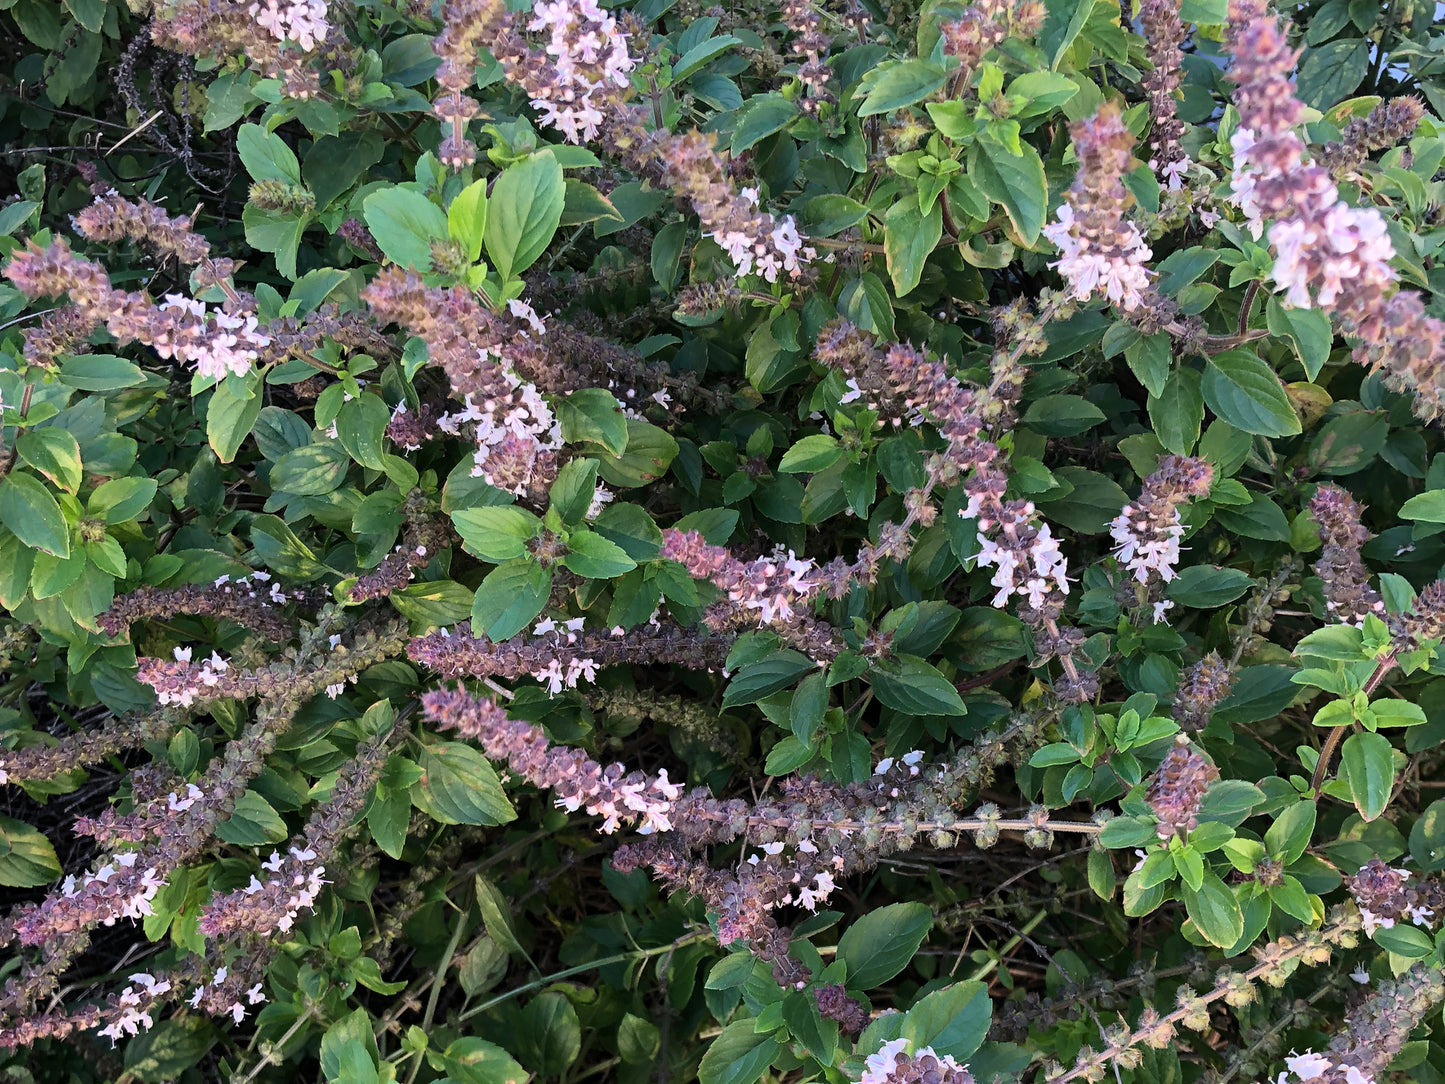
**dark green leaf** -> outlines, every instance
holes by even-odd
[[[1271,437],[1297,435],[1301,430],[1300,423],[1279,379],[1267,363],[1253,354],[1242,350],[1229,350],[1213,356],[1204,374],[1202,388],[1204,400],[1216,415],[1244,432]]]
[[[1300,67],[1296,83],[1296,93],[1305,104],[1323,111],[1353,93],[1366,76],[1369,62],[1370,46],[1366,40],[1355,38],[1339,40],[1307,49]]]
[[[479,751],[462,742],[444,742],[424,748],[418,760],[424,775],[412,795],[417,807],[439,822],[445,824],[498,825],[514,820],[516,815],[502,788],[495,771]]]
[[[725,691],[722,704],[724,708],[754,703],[767,696],[791,686],[803,675],[816,669],[816,664],[798,651],[784,650],[774,653],[763,659],[741,667],[731,678]]]
[[[1166,592],[1169,598],[1191,608],[1204,609],[1217,607],[1233,601],[1248,591],[1254,581],[1246,572],[1234,568],[1201,565],[1184,568],[1169,585]]]
[[[529,558],[521,558],[498,566],[489,573],[478,588],[472,607],[472,621],[479,630],[495,641],[507,640],[530,625],[541,612],[550,594],[552,578],[551,573]]]
[[[798,113],[796,105],[779,94],[767,94],[753,97],[738,112],[730,146],[731,154],[735,157],[786,126]]]
[[[881,703],[912,715],[962,716],[968,711],[954,686],[932,665],[914,656],[900,655],[892,658],[877,660],[870,676],[870,682]]]
[[[767,1032],[757,1033],[752,1019],[744,1019],[728,1024],[712,1042],[703,1056],[697,1070],[699,1084],[751,1084],[761,1076],[781,1050],[779,1043]]]

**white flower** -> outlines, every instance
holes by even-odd
[[[903,1037],[882,1044],[879,1050],[865,1059],[865,1070],[859,1080],[859,1084],[886,1084],[896,1068],[898,1054],[907,1052],[908,1040]]]
[[[1303,1054],[1293,1055],[1286,1059],[1286,1064],[1291,1072],[1295,1074],[1301,1081],[1308,1081],[1324,1075],[1334,1066],[1331,1060],[1324,1056],[1308,1050]]]

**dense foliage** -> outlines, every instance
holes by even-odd
[[[1437,253],[1445,237],[1445,92],[1432,4],[1330,0],[1270,11],[1263,0],[782,0],[629,0],[606,10],[592,0],[0,0],[0,886],[0,1071],[15,1081],[93,1081],[755,1081],[1440,1081],[1445,848],[1445,580],[1445,282]]]

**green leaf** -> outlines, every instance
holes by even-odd
[[[566,996],[559,992],[551,991],[539,995],[529,1003],[522,1016],[523,1025],[518,1031],[518,1052],[522,1061],[543,1078],[560,1078],[579,1055],[581,1048],[581,1027],[576,1011]]]
[[[1006,91],[1010,98],[1017,96],[1025,100],[1025,104],[1014,111],[1012,115],[1016,117],[1034,116],[1059,107],[1079,93],[1079,86],[1069,77],[1053,71],[1031,71],[1020,75],[1011,81]]]
[[[1270,297],[1266,311],[1268,329],[1273,334],[1290,340],[1310,381],[1315,380],[1329,356],[1334,334],[1328,315],[1322,309],[1286,307],[1275,297]]]
[[[523,954],[523,949],[514,931],[511,916],[511,909],[506,897],[491,881],[481,874],[477,874],[474,881],[476,903],[487,935],[508,953]]]
[[[621,547],[599,534],[589,531],[573,531],[568,538],[568,552],[562,562],[570,571],[589,579],[609,579],[621,575],[638,566]]]
[[[697,1070],[699,1084],[751,1084],[763,1074],[782,1049],[769,1032],[757,1033],[752,1019],[744,1019],[728,1024],[713,1041],[702,1058]]]
[[[932,926],[932,910],[922,902],[893,903],[873,910],[851,924],[838,943],[837,958],[847,966],[847,986],[860,991],[869,990],[893,978],[908,965]]]
[[[487,253],[504,280],[513,278],[532,265],[540,256],[555,235],[565,204],[565,184],[561,165],[551,153],[537,152],[508,167],[494,183],[488,206],[485,235]]]
[[[83,391],[112,391],[135,386],[146,382],[146,374],[137,364],[117,356],[100,354],[79,354],[67,358],[60,367],[58,374],[62,383]]]
[[[789,705],[789,727],[799,741],[805,745],[810,745],[818,728],[823,724],[828,706],[829,697],[825,672],[819,671],[805,676],[796,689]]]
[[[677,278],[689,226],[683,220],[666,225],[655,234],[651,248],[649,263],[654,279],[669,295]]]
[[[1432,523],[1445,523],[1445,490],[1431,490],[1408,499],[1400,508],[1398,514],[1401,518]]]
[[[1216,249],[1195,246],[1174,251],[1158,265],[1159,290],[1169,296],[1178,295],[1186,286],[1193,283],[1218,262],[1221,253]]]
[[[937,1056],[947,1056],[966,1063],[986,1038],[991,1023],[992,1007],[986,984],[976,981],[967,981],[953,984],[930,993],[913,1005],[906,1014],[900,1036],[911,1040],[913,1050],[931,1047]]]
[[[741,667],[732,676],[725,691],[722,705],[723,709],[753,703],[794,684],[802,676],[816,669],[816,664],[806,656],[794,650],[776,651],[765,658]]]
[[[630,1013],[626,1013],[618,1027],[617,1037],[619,1054],[625,1062],[636,1064],[651,1063],[660,1050],[661,1040],[660,1032],[656,1025]]]
[[[477,180],[457,194],[447,210],[448,231],[451,238],[461,244],[472,264],[479,260],[483,243],[487,218],[486,180]]]
[[[1124,350],[1126,360],[1131,370],[1152,398],[1162,395],[1168,381],[1173,357],[1172,340],[1168,333],[1159,332],[1137,339]]]
[[[1354,734],[1346,739],[1341,748],[1341,776],[1347,782],[1351,798],[1364,821],[1374,821],[1383,813],[1388,804],[1395,780],[1394,752],[1390,741],[1381,734],[1364,732]]]
[[[561,428],[564,441],[568,443],[590,442],[600,444],[614,456],[622,456],[626,452],[629,434],[628,419],[623,415],[620,405],[612,393],[600,388],[584,388],[557,397],[554,405]]]
[[[624,216],[614,204],[595,187],[573,178],[565,178],[564,210],[559,220],[559,226],[567,227],[602,221],[615,224],[623,221]],[[673,223],[674,226],[686,227],[684,223]]]
[[[883,338],[894,338],[894,314],[887,290],[880,278],[871,272],[865,272],[845,284],[839,295],[837,306],[839,314],[861,328]]]
[[[206,424],[208,441],[221,463],[232,463],[242,443],[253,429],[263,405],[263,396],[259,394],[260,378],[258,374],[251,374],[244,383],[226,379],[216,386],[207,407]],[[242,390],[250,390],[252,394],[243,398],[234,388],[239,383]]]
[[[1021,154],[1016,154],[991,138],[979,138],[970,149],[968,163],[969,175],[989,199],[1004,207],[1015,229],[1026,244],[1033,245],[1037,240],[1047,212],[1048,192],[1043,165],[1037,151],[1028,143],[1020,144]]]
[[[385,798],[378,797],[371,805],[366,814],[367,825],[373,839],[381,850],[394,859],[400,859],[404,849],[411,815],[412,803],[409,790],[389,793]]]
[[[1424,709],[1418,705],[1401,699],[1387,698],[1371,702],[1369,708],[1376,728],[1389,727],[1403,727],[1423,724],[1428,720]]]
[[[1156,823],[1151,819],[1140,817],[1121,816],[1110,819],[1099,834],[1099,841],[1105,848],[1116,849],[1137,847],[1157,839]],[[1073,757],[1077,760],[1077,752]]]
[[[449,627],[468,617],[472,608],[475,592],[452,580],[438,580],[411,584],[399,591],[394,592],[388,597],[397,611],[410,620],[433,626]]]
[[[58,504],[43,482],[28,473],[12,470],[0,483],[0,520],[24,545],[64,558],[70,554],[70,528]]]
[[[344,283],[348,282],[351,276],[349,272],[338,268],[322,267],[309,271],[296,280],[290,291],[289,300],[295,302],[298,312],[305,313],[313,311],[321,306]]]
[[[1370,45],[1364,38],[1337,40],[1324,45],[1306,49],[1296,80],[1296,95],[1307,105],[1322,111],[1350,96],[1364,80],[1368,71]]]
[[[1058,69],[1065,54],[1088,22],[1096,0],[1045,0],[1046,17],[1039,41],[1051,69]]]
[[[350,465],[348,454],[339,442],[326,442],[303,446],[286,453],[274,464],[269,479],[271,487],[277,491],[299,496],[323,496],[336,490],[345,477]]]
[[[1417,818],[1410,831],[1409,842],[1411,855],[1421,868],[1421,873],[1433,873],[1445,868],[1445,799],[1440,799],[1430,804],[1421,816]]]
[[[1055,437],[1076,435],[1085,432],[1104,420],[1106,416],[1097,406],[1080,396],[1074,395],[1056,394],[1042,397],[1030,404],[1023,418],[1024,424],[1045,436]]]
[[[445,1072],[454,1084],[524,1084],[529,1078],[528,1072],[501,1047],[479,1038],[468,1036],[453,1040],[444,1051],[427,1050],[427,1059],[432,1068]]]
[[[1201,392],[1201,379],[1196,371],[1180,368],[1170,375],[1159,397],[1150,396],[1147,405],[1151,425],[1166,450],[1179,455],[1189,455],[1199,438],[1204,412],[1204,402]]]
[[[128,522],[146,510],[158,490],[158,483],[152,478],[127,477],[111,480],[100,485],[90,496],[87,507],[89,515],[103,518],[107,525]]]
[[[584,458],[571,460],[562,467],[551,487],[549,497],[550,505],[561,517],[564,524],[570,527],[583,522],[596,494],[598,464],[596,460]]]
[[[887,264],[896,295],[900,298],[912,291],[919,283],[925,262],[942,236],[942,210],[939,202],[934,202],[926,215],[920,213],[917,199],[910,193],[891,207],[885,216],[884,245]]]
[[[839,447],[836,436],[822,434],[812,434],[797,441],[784,455],[777,469],[783,473],[812,473],[825,469],[843,456],[843,449]]]
[[[552,591],[552,574],[535,561],[524,557],[493,568],[482,582],[472,603],[472,623],[494,641],[509,640],[536,620]]]
[[[271,805],[253,790],[246,790],[237,801],[229,818],[216,827],[216,837],[226,842],[241,846],[255,846],[278,843],[287,838],[288,830],[285,822]]]
[[[802,217],[804,228],[809,236],[831,237],[862,222],[868,216],[868,208],[863,204],[847,196],[832,193],[816,196],[803,205]]]
[[[862,117],[885,113],[911,105],[930,96],[943,86],[949,74],[938,66],[924,59],[911,59],[874,70],[876,74],[866,79],[859,89],[867,88],[867,96],[857,114]]]
[[[1264,843],[1269,855],[1287,867],[1297,861],[1307,849],[1315,827],[1317,812],[1314,801],[1303,800],[1295,802],[1278,815],[1264,837]]]
[[[1201,934],[1214,945],[1225,948],[1232,946],[1240,939],[1244,930],[1243,912],[1233,891],[1213,872],[1206,870],[1199,888],[1194,891],[1186,887],[1182,891],[1187,913]]]
[[[366,1009],[359,1008],[330,1026],[320,1043],[320,1064],[327,1079],[338,1084],[344,1080],[349,1084],[374,1084],[378,1077],[375,1063],[379,1058],[372,1027],[372,1020]]]
[[[797,106],[791,101],[776,93],[754,96],[737,112],[735,125],[730,144],[730,152],[735,157],[754,146],[763,139],[781,130],[798,115]]]
[[[385,431],[392,415],[380,396],[364,393],[344,402],[335,420],[337,436],[344,448],[356,462],[372,470],[386,470],[383,446]]]
[[[1390,436],[1389,412],[1355,410],[1332,417],[1315,433],[1310,443],[1308,458],[1310,469],[1317,474],[1340,476],[1358,472],[1375,462]]]
[[[27,888],[46,884],[60,877],[61,868],[53,846],[43,834],[28,824],[6,816],[0,816],[0,884],[8,887]]]
[[[15,446],[21,460],[48,478],[51,482],[70,493],[75,494],[83,477],[79,443],[70,432],[58,426],[46,426],[22,431],[17,437]]]
[[[1166,590],[1168,597],[1189,608],[1202,609],[1219,607],[1233,601],[1250,589],[1254,581],[1246,572],[1235,568],[1201,565],[1182,569]]]
[[[876,695],[882,704],[913,715],[962,716],[967,710],[956,689],[937,669],[922,659],[907,655],[899,655],[892,658],[877,660],[869,678]]]
[[[606,483],[619,488],[636,488],[657,480],[663,476],[679,451],[677,442],[668,432],[639,419],[627,419],[626,449],[621,455],[614,457],[603,452],[599,457],[599,472]]]
[[[297,256],[301,239],[312,215],[274,212],[249,205],[243,210],[242,219],[247,244],[259,251],[275,254],[277,271],[285,278],[294,279],[297,271]]]
[[[294,153],[280,136],[256,124],[244,124],[237,130],[236,149],[252,180],[273,180],[298,186],[303,184],[299,163]]]
[[[387,257],[401,267],[426,272],[432,269],[432,243],[449,239],[449,225],[446,213],[423,194],[412,189],[393,186],[378,189],[365,198],[363,205],[363,213],[368,227],[376,243]]]
[[[498,564],[527,555],[527,542],[537,536],[541,523],[537,516],[521,508],[513,506],[494,506],[457,510],[451,517],[467,551],[487,561]]]
[[[184,1018],[160,1019],[152,1030],[144,1031],[126,1044],[124,1052],[125,1075],[152,1084],[179,1079],[186,1071],[199,1062],[218,1040],[219,1036],[215,1025],[203,1016],[192,1015]]]
[[[516,815],[492,766],[480,752],[463,742],[443,742],[423,748],[418,760],[424,776],[412,792],[413,800],[419,809],[443,824],[500,825],[514,820]]]
[[[1242,507],[1217,506],[1215,510],[1215,520],[1227,530],[1246,537],[1270,541],[1288,542],[1291,538],[1290,525],[1283,511],[1276,502],[1261,493],[1254,493],[1249,504]]]
[[[18,200],[0,209],[0,237],[10,236],[23,224],[29,219],[33,212],[40,207],[40,203],[33,200]]]
[[[1251,353],[1241,350],[1231,350],[1212,356],[1201,383],[1205,402],[1215,414],[1244,432],[1271,437],[1291,436],[1301,433],[1301,425],[1278,377],[1266,362]]]
[[[675,63],[672,82],[675,86],[713,59],[733,46],[741,43],[741,39],[729,34],[723,34],[703,41],[689,48]]]
[[[1295,671],[1292,667],[1277,665],[1261,665],[1244,668],[1238,672],[1230,693],[1215,711],[1214,718],[1231,725],[1255,723],[1272,718],[1292,702],[1299,690],[1291,679]]]
[[[1373,940],[1391,953],[1410,959],[1423,959],[1433,954],[1435,950],[1435,940],[1424,930],[1415,927],[1398,924],[1390,928],[1378,928],[1373,935]]]

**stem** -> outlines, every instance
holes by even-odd
[[[421,1026],[423,1031],[430,1034],[435,1014],[446,975],[467,926],[467,911],[464,910],[444,953],[433,974],[430,991]],[[406,1084],[413,1084],[425,1058],[419,1055],[413,1062],[408,1074]]]
[[[1249,986],[1269,972],[1277,972],[1281,965],[1330,943],[1330,938],[1352,927],[1348,919],[1324,927],[1312,936],[1303,936],[1291,943],[1272,942],[1262,950],[1263,960],[1247,971],[1228,973],[1218,980],[1213,988],[1170,1013],[1159,1018],[1151,1027],[1134,1030],[1099,1053],[1081,1058],[1074,1068],[1060,1074],[1045,1078],[1044,1084],[1063,1084],[1082,1077],[1091,1080],[1100,1079],[1098,1072],[1106,1062],[1113,1060],[1144,1041],[1148,1033],[1167,1025],[1171,1030],[1181,1024],[1195,1008],[1207,1006],[1226,997],[1241,984]],[[1315,965],[1324,961],[1307,959],[1303,961]]]
[[[248,1084],[267,1066],[272,1063],[288,1041],[313,1017],[315,1010],[314,1005],[309,1007],[274,1044],[263,1052],[261,1059],[252,1069],[249,1073],[242,1078],[240,1084]]]
[[[1249,315],[1255,298],[1260,288],[1260,283],[1257,279],[1250,282],[1248,286],[1242,302],[1237,329],[1239,335],[1243,336],[1248,329]]]

